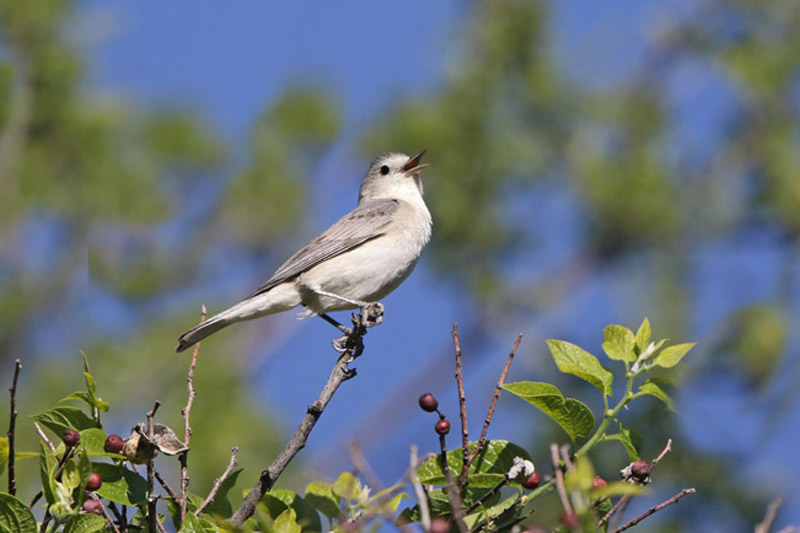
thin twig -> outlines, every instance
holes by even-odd
[[[621,509],[623,505],[626,505],[630,498],[629,496],[622,496],[617,502],[597,523],[597,527],[601,527],[605,523],[616,513]]]
[[[419,480],[417,471],[418,465],[418,449],[416,445],[412,445],[410,449],[410,454],[409,477],[415,492],[420,512],[420,524],[424,532],[430,531],[430,516],[427,495]]]
[[[177,495],[168,483],[163,477],[157,469],[154,470],[154,475],[156,479],[172,500],[179,503],[179,499]]]
[[[239,448],[238,447],[233,447],[231,451],[231,457],[228,465],[221,476],[215,480],[215,482],[209,494],[200,506],[194,512],[195,516],[198,516],[206,507],[212,503],[223,482],[230,476],[233,470],[238,464],[236,458]]]
[[[370,487],[379,492],[385,488],[384,485],[380,479],[376,474],[364,456],[360,444],[355,441],[348,442],[348,450],[350,457],[355,469],[362,474]]]
[[[477,500],[470,505],[464,512],[465,515],[468,515],[495,494],[503,487],[509,482],[508,478],[504,477],[503,479]]]
[[[651,515],[670,505],[678,502],[683,497],[688,494],[691,494],[697,491],[693,488],[682,489],[678,494],[656,506],[652,507],[640,515],[615,530],[614,533],[619,533],[634,526]]]
[[[445,476],[447,487],[446,493],[451,507],[452,515],[461,533],[468,533],[468,528],[463,519],[465,515],[463,507],[463,501],[461,498],[460,493],[449,467],[447,460],[447,452],[445,439],[445,435],[439,435],[440,449],[440,457],[442,469]]]
[[[777,497],[769,503],[763,520],[755,526],[754,533],[769,533],[770,530],[777,516],[778,511],[785,500],[781,497]]]
[[[341,384],[345,381],[355,377],[357,370],[348,368],[348,364],[353,361],[360,352],[358,348],[358,339],[353,339],[356,351],[342,353],[335,364],[328,380],[316,401],[308,407],[306,414],[300,423],[294,435],[289,441],[272,464],[261,472],[259,479],[229,520],[234,526],[241,526],[253,513],[257,504],[266,492],[270,490],[289,463],[305,445],[310,433],[334,394]]]
[[[155,477],[154,454],[149,454],[147,465],[147,479],[148,485],[147,508],[148,506],[147,517],[148,529],[150,533],[155,533],[158,529],[158,520],[156,508],[158,499],[154,493]],[[148,441],[148,446],[152,446],[154,442],[153,419],[156,412],[160,406],[160,402],[156,401],[152,410],[147,413],[147,433],[146,437]]]
[[[505,365],[495,388],[494,394],[486,417],[484,423],[479,440],[474,450],[470,455],[467,461],[465,470],[468,470],[481,451],[486,441],[488,431],[497,402],[501,394],[502,387],[508,374],[511,364],[522,339],[522,335],[520,332],[509,354]]]
[[[660,462],[667,453],[671,451],[672,447],[672,440],[673,439],[669,438],[666,445],[657,457],[650,462],[651,470],[656,464]]]
[[[199,341],[194,347],[186,380],[188,394],[186,406],[181,410],[184,421],[184,442],[188,448],[193,433],[190,424],[190,415],[194,400],[196,396],[196,390],[194,387],[194,375],[198,358],[201,343]],[[180,478],[181,498],[176,500],[180,509],[181,525],[185,522],[187,510],[189,479],[188,472],[188,450],[181,453],[179,458],[180,464]],[[200,323],[205,322],[207,315],[206,305],[202,305]]]
[[[509,508],[488,516],[473,526],[470,531],[473,533],[479,531],[494,521],[504,512],[515,507],[521,502],[523,498],[523,494],[520,494],[515,501]],[[498,531],[500,530],[493,525],[491,529],[493,531]]]
[[[122,531],[127,531],[127,516],[123,513],[121,514],[115,503],[112,501],[108,501],[108,507],[111,511],[122,528]],[[123,510],[126,508],[123,504]]]
[[[463,489],[467,483],[470,453],[469,448],[468,426],[466,408],[466,400],[463,382],[463,373],[462,352],[458,335],[458,323],[453,323],[452,334],[455,349],[456,367],[456,371],[455,376],[457,383],[459,401],[462,441],[462,468],[459,477],[459,487]]]
[[[37,433],[42,440],[46,443],[51,452],[55,453],[56,449],[53,444],[44,432],[42,428],[37,421],[34,421],[33,424]]]
[[[90,498],[100,503],[100,508],[104,517],[105,517],[108,523],[111,527],[114,533],[120,533],[120,531],[109,514],[105,507],[102,503],[95,492],[90,493]]]
[[[550,445],[551,457],[554,469],[556,487],[563,509],[566,514],[573,514],[573,510],[568,498],[567,495],[564,482],[564,476],[560,464],[558,445],[554,443]]]
[[[12,495],[16,495],[15,458],[15,424],[18,413],[16,409],[16,395],[18,379],[22,367],[21,362],[18,358],[15,362],[15,369],[12,384],[9,390],[10,394],[10,415],[9,428],[7,433],[8,439],[8,493]]]

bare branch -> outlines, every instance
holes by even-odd
[[[156,468],[154,471],[154,475],[156,479],[169,496],[173,501],[178,502],[180,501],[178,496]]]
[[[779,509],[784,502],[784,498],[777,497],[769,503],[763,520],[755,526],[754,533],[769,533],[770,530],[777,516],[777,513]]]
[[[457,383],[459,401],[462,441],[462,454],[463,456],[462,469],[459,476],[459,487],[465,487],[467,482],[469,463],[469,447],[468,428],[466,408],[466,401],[463,383],[463,373],[462,352],[458,335],[458,323],[453,323],[452,334],[454,344],[456,361],[456,371],[455,376]]]
[[[155,533],[159,528],[159,523],[157,515],[156,506],[158,498],[154,494],[155,477],[154,454],[149,454],[147,465],[147,474],[148,488],[147,505],[148,509],[147,514],[148,529],[150,533]],[[156,401],[152,410],[147,413],[147,433],[148,447],[154,442],[153,421],[154,415],[160,406],[160,402]]]
[[[228,465],[221,476],[215,480],[215,482],[209,494],[200,506],[194,512],[195,516],[197,516],[209,505],[213,502],[216,494],[219,490],[222,484],[231,474],[233,470],[238,464],[236,460],[236,455],[238,452],[238,447],[233,447],[231,451],[231,457]]]
[[[194,375],[198,358],[201,342],[198,342],[194,347],[186,380],[188,394],[186,406],[181,410],[184,421],[184,443],[189,446],[192,434],[192,430],[190,424],[190,415],[194,400],[196,396],[196,390],[194,387]],[[178,504],[180,509],[181,523],[182,525],[186,518],[187,508],[189,479],[188,472],[188,450],[180,454],[179,460],[181,467],[180,472],[181,480],[180,484],[181,490],[181,494],[180,499],[173,498]],[[202,305],[200,323],[205,322],[207,315],[206,305]]]
[[[520,332],[508,356],[507,360],[497,384],[494,393],[489,409],[486,416],[479,440],[474,450],[470,455],[468,459],[465,463],[465,469],[468,473],[470,467],[481,451],[486,441],[488,431],[496,405],[501,393],[502,387],[508,374],[511,364],[522,339],[522,335]]]
[[[109,514],[105,507],[100,500],[96,493],[92,492],[90,494],[90,498],[100,503],[100,508],[104,517],[105,517],[107,521],[114,533],[120,533],[120,531]]]
[[[673,439],[669,438],[665,447],[656,458],[651,461],[651,468],[661,461],[666,454],[671,451],[672,444],[672,440]]]
[[[18,358],[15,362],[15,369],[11,386],[9,390],[10,394],[10,415],[9,428],[7,433],[8,439],[8,493],[12,495],[16,495],[15,458],[15,424],[18,413],[16,409],[16,395],[18,379],[22,367],[21,362]]]
[[[46,443],[51,452],[55,453],[56,449],[52,442],[49,439],[41,427],[38,422],[34,421],[33,424],[37,433],[42,440]]]
[[[262,471],[259,479],[229,520],[234,526],[241,526],[253,513],[257,504],[266,492],[270,490],[284,470],[299,451],[304,447],[310,433],[334,394],[343,382],[355,377],[357,370],[348,368],[348,364],[361,354],[363,350],[363,343],[361,339],[366,332],[366,327],[362,324],[361,314],[353,317],[354,326],[346,342],[346,349],[338,358],[327,382],[315,402],[309,406],[295,433],[271,465]]]
[[[615,530],[615,533],[618,533],[628,529],[634,526],[646,518],[655,513],[670,505],[678,502],[683,497],[688,494],[691,494],[697,491],[693,488],[682,489],[678,494],[656,506],[652,507],[640,515]]]

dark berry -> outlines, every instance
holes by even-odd
[[[540,483],[540,475],[535,472],[529,476],[526,480],[522,482],[522,486],[527,489],[531,490],[537,488]]]
[[[102,484],[102,479],[101,475],[93,471],[89,476],[86,486],[86,490],[91,491],[95,491],[99,489]]]
[[[88,513],[94,513],[92,514],[102,515],[102,505],[99,501],[92,499],[87,499],[83,505],[83,510]]]
[[[564,512],[561,517],[561,522],[564,527],[571,529],[576,528],[579,524],[579,520],[578,516],[574,513],[568,513]]]
[[[76,446],[80,443],[80,436],[77,430],[72,428],[68,428],[64,430],[62,436],[62,440],[67,448],[72,448]]]
[[[597,490],[605,487],[607,484],[606,480],[600,477],[596,477],[592,480],[591,485],[591,489],[593,490]]]
[[[631,466],[631,473],[634,478],[640,481],[644,481],[649,477],[651,470],[651,465],[648,461],[640,460],[635,462]]]
[[[431,520],[430,529],[430,533],[448,533],[450,530],[450,526],[449,521],[445,519],[440,517],[436,517]]]
[[[113,434],[108,436],[105,442],[104,449],[106,452],[119,454],[122,452],[124,445],[124,440],[118,435]]]
[[[421,395],[419,399],[419,404],[422,409],[427,412],[433,412],[437,410],[438,406],[438,402],[432,393],[426,393]]]
[[[449,433],[451,425],[449,421],[445,419],[440,419],[435,426],[435,431],[440,435],[446,435]]]

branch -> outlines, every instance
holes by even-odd
[[[18,413],[16,409],[16,394],[18,379],[22,367],[21,362],[18,358],[15,363],[15,370],[11,386],[9,390],[10,394],[10,414],[9,429],[7,433],[8,439],[8,493],[12,495],[16,495],[15,460],[15,424]]]
[[[367,331],[361,324],[361,315],[353,317],[354,327],[348,338],[347,346],[353,348],[344,351],[336,362],[328,380],[316,401],[308,407],[307,412],[293,436],[270,466],[262,471],[258,481],[249,492],[240,506],[234,513],[228,522],[235,526],[241,526],[254,512],[257,504],[265,494],[270,490],[284,470],[295,456],[305,445],[310,433],[334,394],[342,383],[356,376],[356,370],[348,368],[348,364],[352,362],[363,350],[363,344],[360,339]]]
[[[181,410],[184,420],[184,442],[187,447],[189,446],[192,434],[192,430],[190,426],[190,415],[194,400],[196,396],[196,390],[193,385],[194,375],[199,353],[200,341],[194,347],[186,380],[188,394],[186,406]],[[180,510],[181,524],[185,523],[187,509],[189,478],[188,473],[188,450],[180,455],[179,459],[181,467],[181,498],[177,500]],[[207,310],[204,304],[201,307],[201,323],[205,321],[207,316]]]
[[[452,334],[455,349],[456,365],[456,372],[455,376],[457,383],[459,402],[462,437],[462,457],[463,455],[462,468],[459,477],[459,487],[464,488],[467,482],[469,463],[469,446],[468,429],[466,409],[466,401],[463,383],[463,374],[462,353],[458,333],[458,323],[453,323]]]
[[[652,507],[637,517],[628,522],[617,529],[616,529],[614,533],[619,533],[634,526],[646,518],[655,513],[670,505],[678,502],[685,495],[694,493],[696,492],[695,488],[682,489],[678,494],[656,506]]]
[[[228,465],[221,476],[215,480],[215,482],[209,494],[200,506],[194,512],[195,516],[197,516],[209,505],[213,502],[216,494],[219,490],[222,484],[231,474],[233,470],[238,464],[236,460],[236,455],[238,452],[238,447],[233,447],[231,451],[231,457]]]
[[[755,526],[754,533],[768,533],[772,526],[777,516],[777,513],[784,501],[780,496],[771,501],[768,506],[763,520]]]
[[[149,454],[147,465],[147,474],[148,488],[147,505],[148,509],[147,514],[148,529],[150,533],[155,533],[159,528],[159,524],[156,510],[157,498],[154,494],[155,477],[154,454]],[[156,401],[152,410],[147,413],[147,434],[148,446],[153,446],[154,441],[153,428],[153,418],[160,405],[160,401]]]
[[[37,433],[42,440],[46,443],[51,452],[55,454],[56,448],[46,435],[37,421],[34,421],[33,424]]]
[[[468,472],[470,467],[481,451],[483,446],[485,445],[488,429],[491,422],[496,405],[501,393],[502,387],[508,374],[511,364],[522,339],[522,335],[520,332],[508,356],[507,360],[497,384],[494,393],[489,409],[486,416],[479,440],[474,450],[465,463],[464,471]]]

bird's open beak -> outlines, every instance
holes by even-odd
[[[420,164],[420,160],[427,150],[423,150],[418,153],[410,158],[406,164],[401,169],[406,173],[408,173],[417,176],[420,174],[421,170],[428,166],[428,163]]]

